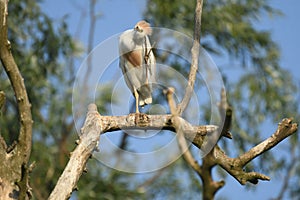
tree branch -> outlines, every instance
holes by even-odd
[[[223,126],[221,133],[221,136],[231,139],[232,139],[232,136],[230,132],[231,125],[232,119],[232,111],[233,113],[231,106],[229,106],[226,96],[226,93],[224,88],[222,88],[221,93],[221,100],[218,106],[219,108],[219,113],[221,117],[224,121]]]
[[[209,200],[214,199],[214,197],[218,190],[222,188],[225,184],[225,181],[223,180],[217,182],[213,180],[212,174],[212,170],[217,164],[216,159],[215,159],[213,154],[213,150],[207,154],[203,159],[202,168],[203,173],[201,179],[202,177],[203,187],[203,194],[202,199],[205,200]],[[223,88],[221,92],[220,98],[221,100],[218,106],[219,108],[219,113],[221,117],[224,121],[221,124],[222,128],[220,136],[223,136],[232,139],[232,136],[230,132],[231,123],[232,115],[232,110],[227,101],[225,89]]]
[[[5,141],[1,135],[1,128],[0,131],[0,154],[3,154],[1,155],[0,156],[1,159],[4,155],[6,151],[7,147],[7,145]],[[4,106],[6,97],[4,92],[2,91],[0,91],[0,118],[2,115],[2,107]]]
[[[4,92],[2,91],[0,91],[0,113],[1,115],[1,110],[5,103],[5,101],[6,97]]]
[[[224,169],[232,176],[241,184],[244,185],[247,181],[254,184],[258,184],[258,180],[271,180],[268,176],[255,172],[248,172],[244,171],[244,166],[258,156],[272,148],[289,136],[297,131],[297,123],[292,123],[292,119],[283,119],[279,125],[275,133],[265,140],[251,149],[247,152],[236,158],[229,158],[217,145],[213,150],[213,155],[216,162],[219,165]]]
[[[174,124],[172,115],[148,115],[141,113],[138,114],[134,113],[126,116],[101,116],[101,120],[103,125],[103,133],[115,131],[120,130],[136,129],[145,130],[167,130],[175,132],[176,127]],[[203,136],[204,136],[217,130],[219,128],[214,125],[206,125],[194,126],[192,125],[184,119],[179,116],[177,120],[181,122],[180,123],[184,132],[185,137],[200,149],[203,142]]]
[[[218,181],[214,181],[212,175],[212,170],[217,164],[213,156],[212,152],[211,150],[203,159],[203,160],[201,168],[203,172],[201,177],[203,184],[203,190],[202,199],[205,200],[213,200],[215,195],[219,189],[220,189],[225,185],[225,181],[224,180]]]
[[[15,94],[17,104],[20,123],[20,127],[18,141],[14,147],[12,148],[10,152],[5,152],[3,148],[1,148],[0,158],[4,169],[0,171],[0,177],[2,177],[2,185],[5,185],[8,181],[9,185],[6,189],[11,194],[0,194],[0,197],[7,198],[11,196],[10,198],[28,199],[31,194],[30,188],[28,185],[28,175],[29,171],[27,167],[31,152],[32,138],[32,122],[31,105],[29,101],[23,78],[22,77],[11,52],[11,46],[8,37],[7,14],[8,16],[8,0],[0,0],[0,59],[5,71],[7,74]],[[3,147],[5,142],[3,139],[0,139]],[[10,170],[10,173],[6,173],[6,170]]]
[[[204,126],[193,126],[183,119],[177,116],[167,115],[148,115],[139,113],[126,116],[101,116],[98,112],[95,104],[90,104],[89,107],[86,120],[82,129],[78,145],[72,153],[69,161],[63,173],[59,179],[57,184],[48,199],[65,199],[69,198],[73,190],[76,189],[76,185],[82,173],[89,158],[97,147],[100,134],[125,129],[160,129],[173,131],[177,130],[181,130],[185,137],[190,140],[200,149],[205,135],[217,130],[217,127],[212,125]],[[243,169],[246,164],[262,153],[270,149],[297,130],[297,124],[293,123],[290,119],[284,119],[279,125],[278,129],[271,137],[254,147],[249,151],[237,158],[230,158],[217,146],[206,156],[201,169],[192,157],[187,157],[187,160],[200,176],[204,180],[213,188],[213,194],[224,185],[224,181],[215,182],[211,180],[208,183],[203,172],[204,171],[211,173],[212,166],[219,165],[235,178],[242,184],[249,182],[256,184],[260,180],[269,180],[269,177],[255,172],[245,172]],[[191,136],[197,136],[192,139]]]
[[[123,129],[139,129],[143,130],[150,129],[160,129],[174,131],[175,129],[175,125],[171,115],[148,115],[140,113],[136,114],[130,114],[127,116],[101,116],[98,112],[95,104],[90,104],[88,110],[87,117],[83,127],[81,130],[80,140],[78,141],[78,145],[72,153],[69,161],[50,196],[48,200],[59,199],[68,199],[75,188],[76,190],[76,185],[83,171],[88,160],[97,146],[100,134],[102,134]],[[203,136],[217,130],[217,126],[210,125],[206,126],[193,126],[183,119],[177,116],[178,123],[182,125],[182,128],[185,133],[185,137],[193,142],[196,146],[201,147],[203,140]]]
[[[193,90],[196,77],[196,75],[198,67],[198,62],[200,49],[200,45],[201,25],[201,18],[202,14],[203,0],[197,0],[194,19],[195,23],[194,30],[194,38],[193,45],[191,51],[192,57],[190,69],[188,84],[185,90],[185,94],[183,99],[177,107],[177,112],[180,117],[184,111],[189,103]]]
[[[19,155],[22,155],[25,163],[27,163],[30,155],[31,149],[32,127],[31,105],[29,101],[23,79],[17,66],[11,53],[11,47],[7,37],[7,30],[8,28],[6,23],[7,9],[7,0],[1,0],[0,25],[1,26],[0,33],[0,58],[3,66],[9,78],[14,91],[15,95],[18,105],[20,122],[21,122],[20,128],[20,132],[18,140],[17,148],[20,153]]]
[[[292,119],[285,118],[279,124],[277,129],[275,133],[270,137],[264,141],[254,147],[244,154],[239,157],[240,162],[243,166],[258,156],[267,151],[275,146],[280,142],[297,131],[297,125],[296,123],[292,123]]]
[[[84,124],[83,128],[81,130],[80,141],[79,139],[78,145],[72,153],[69,161],[58,181],[54,189],[51,193],[48,199],[52,200],[61,199],[59,200],[68,199],[71,195],[73,190],[77,189],[77,183],[81,175],[85,168],[87,162],[90,157],[97,146],[99,139],[100,133],[103,131],[102,126],[100,114],[98,113],[96,105],[90,104],[88,110],[87,117]]]
[[[93,47],[95,32],[97,19],[99,18],[99,14],[98,16],[95,12],[95,10],[97,2],[96,0],[89,0],[89,21],[90,22],[89,25],[88,37],[87,54],[89,54],[89,55],[87,59],[87,69],[83,80],[85,81],[82,83],[87,83],[90,76],[91,71],[92,67],[92,56],[94,55],[89,53],[92,51]]]

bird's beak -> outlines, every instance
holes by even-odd
[[[135,29],[133,30],[140,32],[144,32],[142,31],[144,30],[139,28],[141,27],[137,26],[133,28]]]

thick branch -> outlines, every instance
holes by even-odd
[[[202,199],[205,200],[213,200],[216,193],[225,185],[225,181],[224,180],[218,181],[214,181],[212,175],[212,170],[215,165],[216,167],[216,163],[211,150],[211,152],[204,157],[203,160],[201,168],[203,172],[201,177],[203,184],[203,190]]]
[[[31,104],[29,102],[26,90],[23,79],[17,66],[11,53],[11,47],[7,37],[7,30],[8,28],[6,23],[7,11],[7,0],[1,0],[0,3],[1,3],[0,8],[1,8],[0,15],[0,58],[3,66],[8,76],[14,91],[15,95],[18,105],[20,122],[21,122],[20,128],[20,132],[18,140],[18,143],[15,150],[19,152],[14,154],[22,157],[21,162],[27,163],[28,162],[31,150],[32,126]]]
[[[60,200],[69,199],[73,190],[77,188],[77,183],[81,175],[85,168],[86,164],[88,160],[91,156],[98,143],[100,134],[102,131],[100,115],[97,111],[96,105],[91,104],[88,111],[86,120],[82,129],[80,140],[78,145],[72,153],[69,161],[58,181],[54,189],[50,195],[49,200],[53,200],[60,199]]]
[[[144,130],[149,129],[161,129],[175,131],[175,126],[171,115],[159,115],[133,114],[126,116],[101,116],[97,111],[96,104],[90,104],[85,123],[82,129],[78,145],[72,153],[69,161],[50,196],[49,199],[68,199],[75,188],[78,181],[84,169],[88,159],[96,148],[98,143],[100,134],[107,132],[115,131],[123,129],[140,129]],[[203,140],[203,136],[209,133],[217,130],[217,126],[210,125],[208,126],[193,126],[183,119],[178,116],[176,124],[181,124],[182,129],[185,133],[185,137],[193,142],[196,146],[201,147]]]
[[[188,84],[185,90],[185,94],[183,99],[180,103],[177,108],[177,112],[179,116],[183,113],[190,101],[193,90],[196,77],[196,75],[198,67],[198,63],[200,48],[200,41],[201,23],[201,19],[203,3],[203,0],[197,0],[194,19],[195,23],[194,30],[194,38],[193,45],[191,51],[192,57],[190,70]]]
[[[157,115],[135,114],[131,114],[127,116],[101,116],[98,112],[95,104],[89,105],[89,109],[86,120],[81,132],[79,144],[74,150],[68,163],[56,186],[48,199],[65,199],[69,198],[73,190],[76,189],[76,185],[79,178],[84,170],[87,161],[97,146],[100,134],[123,129],[161,129],[174,131],[175,130],[181,130],[185,137],[188,139],[193,135],[197,136],[199,140],[192,139],[193,143],[200,148],[203,141],[203,137],[208,133],[216,131],[217,127],[215,126],[193,126],[183,119],[177,116],[167,115]],[[217,146],[207,155],[201,168],[197,165],[193,165],[196,163],[194,159],[190,157],[187,157],[190,163],[195,162],[192,166],[201,177],[203,180],[205,177],[204,170],[211,172],[212,166],[219,165],[235,178],[243,185],[247,182],[256,183],[260,180],[269,180],[269,177],[255,172],[247,172],[243,171],[244,166],[251,160],[262,153],[268,150],[293,133],[297,131],[297,125],[289,119],[284,119],[279,125],[278,129],[272,136],[243,155],[237,158],[230,158]],[[213,186],[214,190],[212,194],[219,190],[224,185],[223,181],[217,182],[209,181],[210,187]],[[208,174],[210,178],[212,176]]]
[[[175,126],[172,119],[172,115],[148,115],[140,113],[141,114],[130,114],[127,116],[101,116],[101,120],[103,125],[103,133],[115,131],[120,130],[134,129],[149,130],[169,130],[175,132]],[[194,126],[179,116],[178,119],[180,121],[185,137],[195,145],[200,148],[203,142],[203,136],[204,136],[217,130],[219,127],[212,125]]]
[[[7,147],[5,140],[2,138],[1,133],[0,131],[0,158],[4,157],[4,155],[6,151]],[[6,97],[4,92],[2,91],[0,91],[0,118],[2,114],[2,107],[5,103],[5,101]]]
[[[0,197],[7,199],[10,198],[26,199],[30,198],[31,192],[28,183],[28,175],[29,171],[27,166],[31,152],[32,138],[32,124],[31,105],[29,101],[23,79],[12,55],[10,43],[7,36],[8,32],[7,20],[8,10],[8,0],[0,0],[0,59],[5,71],[6,72],[14,91],[17,104],[20,123],[20,127],[18,141],[8,153],[8,149],[4,149],[6,146],[5,142],[1,137],[0,140],[1,146],[0,159],[2,163],[2,170],[0,170],[0,178],[1,176],[0,185],[4,186],[6,191],[0,191]],[[3,101],[2,97],[0,101]]]

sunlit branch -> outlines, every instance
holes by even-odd
[[[213,154],[217,164],[219,165],[235,178],[240,183],[244,185],[248,182],[255,184],[260,180],[271,180],[268,176],[255,172],[248,172],[244,171],[244,168],[247,164],[258,156],[276,146],[280,142],[289,136],[297,131],[297,123],[292,123],[292,119],[285,118],[279,124],[277,129],[273,135],[268,138],[252,148],[247,152],[243,154],[236,158],[229,158],[218,146],[214,148]]]
[[[177,109],[177,113],[178,113],[180,117],[184,111],[189,103],[193,92],[198,67],[199,59],[200,45],[201,25],[201,18],[202,14],[203,0],[197,0],[197,4],[196,5],[194,21],[195,21],[194,30],[193,47],[192,45],[191,52],[192,58],[191,63],[189,77],[187,86],[185,90],[185,94],[182,101],[178,104]]]

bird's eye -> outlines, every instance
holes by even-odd
[[[139,26],[135,26],[134,30],[138,31],[139,32],[143,32],[143,28],[142,30]]]

